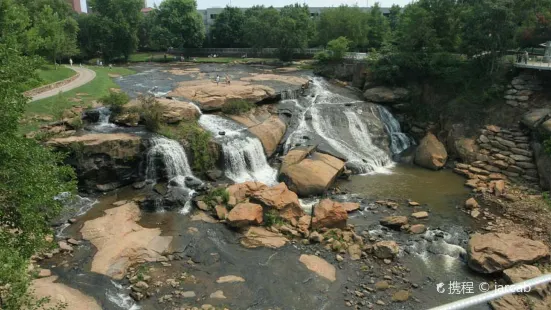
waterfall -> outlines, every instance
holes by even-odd
[[[292,90],[288,89],[290,90],[283,90],[281,93],[281,100],[296,100],[298,97],[298,90]]]
[[[237,183],[248,181],[259,181],[268,184],[275,184],[277,171],[269,166],[264,151],[263,147],[259,139],[248,134],[247,128],[235,122],[216,115],[202,115],[198,123],[204,128],[213,134],[217,141],[222,145],[225,167],[225,175]]]
[[[99,132],[106,133],[104,132],[109,132],[117,127],[115,124],[108,122],[110,121],[111,113],[112,113],[110,109],[106,107],[101,107],[96,110],[99,112],[99,118],[97,122],[92,126],[92,130]]]
[[[399,154],[414,144],[414,141],[404,133],[401,132],[401,128],[399,123],[393,116],[385,107],[377,105],[377,110],[378,108],[380,118],[383,123],[385,127],[386,131],[390,137],[390,148],[393,155]]]
[[[329,90],[323,79],[315,77],[310,84],[310,96],[302,97],[296,100],[292,100],[298,115],[296,128],[289,136],[285,144],[285,152],[298,144],[318,144],[340,156],[346,159],[348,167],[352,169],[357,173],[388,172],[387,168],[393,165],[390,155],[373,142],[372,136],[376,134],[369,129],[377,130],[379,138],[384,132],[383,125],[378,118],[363,113],[361,109],[354,107],[360,105],[369,104],[359,100],[355,100]]]
[[[161,159],[164,164],[166,176],[169,180],[178,176],[191,176],[193,175],[186,156],[185,151],[181,145],[176,141],[160,136],[155,136],[150,140],[151,146],[147,154],[147,160],[146,177],[150,180],[156,180],[160,177],[157,165],[158,160]]]

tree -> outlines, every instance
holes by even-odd
[[[57,215],[61,208],[61,202],[53,197],[62,192],[72,192],[76,190],[73,170],[69,167],[61,165],[62,157],[35,142],[18,134],[18,123],[24,111],[28,99],[22,95],[22,87],[34,74],[38,62],[36,58],[22,56],[14,49],[0,43],[0,111],[0,130],[2,134],[0,138],[0,266],[0,308],[8,310],[32,309],[37,303],[27,291],[30,281],[30,276],[27,271],[30,257],[49,246],[44,237],[52,233],[49,222]]]
[[[272,7],[266,8],[263,6],[255,6],[245,12],[245,22],[243,28],[244,40],[247,45],[256,48],[276,47],[278,44],[277,36],[279,31],[273,26],[278,24],[280,16],[278,11]]]
[[[294,52],[295,48],[303,49],[308,46],[309,39],[313,38],[314,32],[314,26],[311,19],[307,5],[302,5],[297,4],[286,6],[281,9],[280,16],[281,16],[277,25],[280,59],[285,60],[292,60]]]
[[[335,60],[342,60],[344,57],[349,48],[350,42],[347,38],[343,37],[340,37],[336,39],[329,42],[327,46],[328,49],[331,53],[332,58]]]
[[[369,12],[368,23],[368,30],[367,34],[369,42],[369,46],[372,48],[379,49],[388,37],[390,29],[389,27],[387,18],[383,16],[383,15],[378,3],[376,3]]]
[[[369,29],[368,22],[368,15],[356,6],[352,7],[344,5],[341,6],[324,10],[321,14],[317,25],[318,29],[318,44],[325,46],[330,41],[341,37],[345,37],[350,40],[350,44],[352,48],[366,48],[368,45],[368,33]]]
[[[24,7],[20,5],[13,0],[0,1],[0,44],[4,44],[16,50],[30,52],[29,47],[29,42],[31,42],[28,31],[31,22],[29,17],[28,10]]]
[[[217,15],[211,30],[211,36],[213,45],[217,47],[244,47],[244,33],[243,28],[245,21],[245,16],[243,12],[240,8],[227,6],[221,13]]]
[[[40,12],[35,18],[34,27],[30,30],[35,38],[36,49],[43,55],[49,58],[55,63],[61,58],[78,54],[77,42],[78,24],[72,17],[64,17],[54,11],[49,5],[45,5]]]
[[[395,36],[396,44],[401,50],[409,52],[423,52],[434,51],[439,48],[435,29],[433,28],[432,17],[428,11],[415,3],[406,6],[400,18],[399,24],[397,28]]]
[[[389,15],[388,17],[390,30],[393,32],[395,31],[398,25],[400,16],[401,14],[401,8],[399,5],[393,4],[389,11]]]
[[[205,39],[205,29],[202,17],[197,11],[197,5],[195,0],[165,0],[160,4],[157,23],[161,28],[158,33],[163,33],[172,47],[200,47]]]
[[[431,16],[431,23],[438,41],[438,45],[444,50],[452,52],[456,52],[460,41],[459,34],[459,19],[461,7],[457,0],[421,0],[416,4],[427,11]]]

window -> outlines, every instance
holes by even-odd
[[[319,15],[319,13],[310,13],[311,17],[318,17]]]
[[[212,19],[216,19],[217,14],[210,14],[210,18]]]

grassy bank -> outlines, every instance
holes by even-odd
[[[126,68],[116,67],[112,69],[105,67],[89,67],[96,72],[96,76],[94,80],[87,84],[80,87],[56,96],[29,103],[25,115],[27,120],[20,125],[20,130],[23,134],[37,129],[43,122],[31,118],[36,115],[46,115],[51,116],[55,119],[60,117],[64,110],[78,105],[83,106],[90,105],[92,102],[109,93],[110,88],[120,88],[113,80],[112,76],[119,75],[123,76],[133,74],[136,72]]]
[[[45,65],[36,71],[38,78],[30,81],[25,86],[25,90],[30,90],[42,86],[57,82],[71,77],[77,73],[71,69],[64,66],[58,66],[57,71],[53,65]]]

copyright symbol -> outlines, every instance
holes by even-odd
[[[482,292],[488,292],[490,289],[489,284],[487,282],[483,282],[479,284],[479,290]]]

